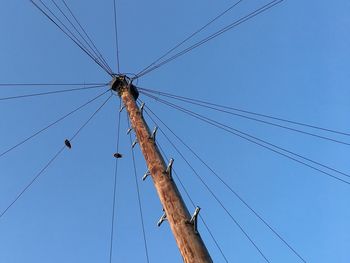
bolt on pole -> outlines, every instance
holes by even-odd
[[[175,238],[178,247],[185,263],[211,263],[213,262],[206,248],[202,239],[197,230],[197,216],[200,208],[197,208],[195,214],[191,217],[181,196],[174,181],[171,176],[171,170],[172,160],[167,166],[159,151],[154,139],[144,119],[141,111],[136,102],[138,95],[137,88],[123,75],[118,75],[111,81],[111,89],[117,92],[121,99],[129,116],[130,122],[134,131],[148,167],[149,173],[152,179],[164,210],[163,220],[167,220]]]

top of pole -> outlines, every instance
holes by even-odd
[[[127,76],[123,74],[117,74],[119,75],[114,75],[112,80],[111,80],[109,84],[112,90],[118,93],[119,96],[121,96],[121,91],[124,89],[129,89],[134,98],[135,102],[139,96],[139,94],[138,90],[136,86],[132,84],[132,79]]]

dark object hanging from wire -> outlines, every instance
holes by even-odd
[[[71,149],[72,147],[72,146],[69,140],[67,138],[64,142],[68,149]]]
[[[114,153],[114,155],[113,156],[118,159],[121,158],[122,158],[122,154],[118,153]]]

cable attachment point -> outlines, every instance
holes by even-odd
[[[124,105],[120,108],[119,112],[122,112],[125,107],[125,105]]]
[[[132,147],[133,149],[138,142],[137,137],[132,144],[131,148]]]
[[[164,213],[162,214],[164,215],[162,215],[157,223],[157,226],[160,227],[162,223],[166,220],[167,220],[167,216],[163,208]]]
[[[132,95],[135,101],[136,101],[139,95],[139,93],[137,87],[132,84],[132,80],[127,76],[124,74],[114,74],[112,79],[109,84],[110,86],[112,91],[117,92],[120,97],[124,90],[126,90],[128,89]]]
[[[125,134],[129,135],[130,133],[133,129],[134,128],[128,128],[127,133]]]
[[[158,127],[157,126],[153,129],[150,139],[152,139],[155,143],[156,132],[157,134]]]
[[[174,160],[172,157],[169,162],[165,172],[169,177],[171,180],[172,178],[172,167]]]
[[[140,107],[140,112],[141,116],[143,116],[143,112],[145,104],[143,101]]]
[[[148,169],[144,175],[143,174],[142,180],[145,181],[149,175],[151,175],[150,171]]]
[[[195,233],[198,234],[197,223],[198,215],[200,211],[201,208],[197,206],[191,218],[190,223],[193,224]]]

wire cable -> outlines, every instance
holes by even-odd
[[[104,67],[105,71],[112,75],[112,71],[110,69],[108,65],[106,67],[103,63],[98,57],[99,57],[96,53],[87,42],[83,36],[82,39],[90,48],[89,50],[72,31],[51,11],[49,7],[42,2],[42,0],[38,0],[46,9],[61,25],[62,26],[66,29],[75,40],[95,59],[95,62]],[[70,21],[67,17],[68,22],[70,22]],[[66,17],[64,13],[62,12],[65,17]],[[79,31],[78,33],[80,35],[81,35]],[[59,6],[58,9],[60,9]],[[73,28],[75,28],[74,25]],[[50,0],[52,1],[54,0]]]
[[[112,76],[114,75],[106,69],[93,55],[88,52],[84,46],[79,43],[79,40],[74,39],[74,34],[73,37],[66,32],[59,24],[55,21],[37,4],[32,0],[29,1],[40,11],[53,23],[69,38],[85,53],[98,65],[109,75]],[[42,1],[40,0],[39,1],[42,3]]]
[[[21,197],[33,184],[44,172],[58,157],[63,151],[66,147],[67,146],[62,146],[58,151],[48,162],[34,177],[18,194],[14,200],[2,211],[0,215],[0,219],[4,216],[9,209],[18,201]]]
[[[93,118],[105,105],[110,99],[113,95],[112,93],[97,109],[85,122],[74,134],[70,139],[71,142],[83,129]]]
[[[0,217],[1,218],[20,198],[33,184],[43,173],[58,157],[63,151],[66,148],[65,144],[48,162],[34,177],[19,193],[13,201],[7,206],[3,212],[1,212]],[[112,95],[93,113],[93,114],[74,134],[69,141],[73,141],[76,137],[82,130],[87,124],[105,104],[110,98]]]
[[[216,121],[199,114],[193,112],[176,105],[153,96],[150,96],[154,99],[168,106],[183,112],[193,117],[203,121],[213,126],[223,130],[232,134],[247,141],[269,150],[287,158],[310,168],[346,184],[350,185],[350,182],[331,174],[330,173],[309,164],[294,157],[297,157],[320,166],[328,169],[332,171],[343,175],[350,178],[350,175],[333,168],[310,159],[301,155],[285,149],[274,144],[270,143],[265,140],[260,139],[247,133],[240,131],[229,126]]]
[[[240,0],[236,2],[228,8],[212,19],[202,27],[195,31],[183,40],[170,49],[163,55],[158,58],[153,62],[136,74],[135,78],[137,78],[138,75],[141,74],[148,69],[164,58],[179,47],[198,34],[210,25],[223,16],[230,11],[244,0]]]
[[[302,262],[306,263],[306,260],[279,234],[275,228],[270,225],[262,216],[238,194],[224,179],[215,172],[213,168],[212,168],[182,139],[166,124],[148,107],[144,106],[148,109],[144,111],[156,125],[159,126],[152,117],[147,111],[150,111],[153,116],[159,121],[160,121],[167,130],[172,133],[175,138],[183,145],[202,163],[219,181],[247,207],[256,217],[276,235]],[[159,129],[164,136],[168,137],[160,127]]]
[[[8,153],[25,143],[51,127],[60,122],[69,116],[83,108],[108,92],[110,90],[108,90],[104,92],[86,102],[75,109],[62,116],[48,125],[29,136],[18,143],[12,146],[8,149],[1,153],[0,154],[0,158],[4,156],[4,155]]]
[[[118,162],[119,158],[116,158],[115,163],[114,181],[113,188],[113,199],[112,210],[111,225],[110,244],[109,258],[109,262],[112,263],[113,250],[113,246],[114,226],[115,220],[116,200],[117,179],[118,177]],[[120,130],[121,113],[119,110],[118,114],[117,131],[116,150],[116,152],[119,153]],[[121,99],[120,102],[119,109],[121,106]]]
[[[111,72],[111,69],[104,59],[101,59],[101,54],[98,53],[86,39],[73,23],[64,12],[60,6],[59,6],[55,0],[51,0],[51,1],[59,11],[65,18],[75,31],[89,48],[90,48],[90,50],[100,62],[102,64]]]
[[[321,139],[345,145],[350,146],[350,143],[336,139],[305,131],[290,127],[279,124],[273,123],[269,121],[259,119],[241,114],[235,113],[225,110],[214,107],[191,101],[166,95],[159,94],[163,96],[177,100],[194,105],[200,106],[209,109],[217,111],[235,116],[246,119],[276,127],[280,128],[299,133]],[[140,92],[143,93],[145,92]]]
[[[46,9],[58,22],[66,31],[64,32],[67,32],[83,47],[85,51],[91,55],[97,64],[98,64],[105,69],[106,72],[109,72],[109,74],[112,74],[112,72],[108,70],[108,67],[104,66],[102,62],[93,54],[94,52],[88,49],[74,34],[57,16],[53,13],[49,7],[42,2],[42,0],[38,0]]]
[[[92,86],[103,85],[107,85],[109,84],[101,83],[0,83],[1,88],[2,87],[25,86]]]
[[[274,152],[298,162],[327,175],[344,182],[350,184],[350,183],[321,170],[298,160],[287,155],[282,152],[279,152],[265,145],[260,143],[263,143],[278,149],[287,153],[305,160],[345,176],[350,178],[350,175],[331,167],[315,161],[311,159],[278,146],[267,141],[263,140],[234,128],[216,121],[194,112],[169,102],[163,100],[156,97],[151,97],[154,99],[168,106],[181,111],[191,116],[201,120],[212,125],[253,143],[270,150]]]
[[[84,28],[77,18],[74,14],[70,7],[68,5],[65,0],[62,0],[62,1],[69,12],[75,21],[78,25],[89,41],[94,48],[98,55],[98,58],[102,58],[101,59],[108,68],[111,73],[112,71],[112,70],[106,61],[101,53],[92,40],[90,36],[89,36]]]
[[[114,19],[115,35],[116,52],[117,64],[117,72],[120,73],[120,69],[119,56],[119,52],[118,35],[117,18],[117,7],[116,0],[113,0],[114,6]]]
[[[20,95],[16,96],[4,97],[0,98],[0,101],[17,99],[24,98],[41,96],[46,95],[50,95],[54,94],[65,93],[69,92],[87,90],[99,88],[108,86],[106,85],[108,84],[102,84],[104,85],[99,85],[88,87],[74,88],[70,89],[58,90],[46,92],[30,94]]]
[[[217,37],[229,30],[245,22],[266,11],[270,9],[280,3],[284,1],[282,0],[274,0],[259,8],[245,16],[239,19],[218,31],[212,34],[198,42],[185,49],[180,52],[161,62],[150,68],[141,74],[137,77],[141,77],[159,68],[164,65],[185,54],[200,46]]]
[[[149,258],[147,241],[145,231],[144,220],[143,216],[141,200],[139,187],[137,175],[134,152],[132,147],[129,148],[131,148],[133,167],[134,175],[137,193],[138,204],[139,206],[139,210],[141,221],[142,230],[144,243],[145,252],[147,263],[149,263]],[[131,134],[129,134],[130,146],[132,145],[132,141]],[[127,119],[128,121],[128,127],[130,127],[129,119]]]
[[[217,107],[229,110],[237,111],[238,112],[245,113],[257,116],[275,120],[288,123],[311,128],[319,130],[333,133],[348,136],[350,136],[350,133],[345,132],[313,125],[308,124],[306,123],[294,121],[282,118],[264,114],[259,113],[233,107],[222,105],[216,103],[212,103],[207,101],[197,99],[181,96],[176,95],[151,89],[141,88],[137,87],[141,91],[145,91],[165,96],[166,95],[169,97],[181,99],[196,102],[203,104]]]

